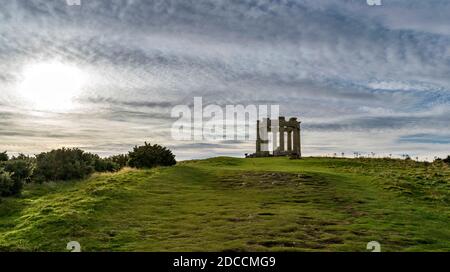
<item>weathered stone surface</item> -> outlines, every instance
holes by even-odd
[[[257,128],[256,153],[249,155],[245,155],[248,157],[258,157],[281,156],[288,156],[294,159],[301,158],[301,122],[297,121],[296,117],[291,118],[287,122],[285,117],[279,117],[278,124],[279,127],[277,131],[273,130],[272,125],[273,121],[269,119],[261,121],[257,120]],[[274,149],[272,155],[266,148],[262,148],[262,146],[267,147],[269,143],[269,140],[261,135],[262,126],[267,126],[267,130],[264,131],[273,133],[273,140],[275,141],[273,144]],[[279,141],[279,145],[277,145],[276,141]]]

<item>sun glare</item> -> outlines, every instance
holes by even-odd
[[[19,88],[19,92],[23,99],[35,109],[52,111],[53,110],[67,110],[72,108],[74,104],[73,101],[76,96],[80,93],[85,81],[85,75],[78,67],[56,62],[52,62],[50,63],[42,63],[25,66],[23,73],[23,80]]]

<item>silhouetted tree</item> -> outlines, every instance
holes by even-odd
[[[55,150],[37,155],[36,158],[36,167],[34,175],[34,179],[39,182],[50,181],[61,181],[84,178],[95,171],[96,156],[85,152],[79,149],[62,148],[62,149]]]
[[[16,184],[16,185],[21,190],[22,184],[31,182],[31,178],[33,174],[35,166],[35,161],[31,158],[24,156],[20,156],[18,157],[14,157],[10,160],[2,163],[5,170],[10,173],[12,178]]]
[[[5,152],[0,153],[0,162],[4,162],[9,160],[9,155],[8,157],[7,151],[3,151]]]
[[[11,176],[11,173],[4,171],[4,169],[0,168],[0,196],[3,197],[11,196],[16,194],[19,192],[16,192],[14,181]]]
[[[447,158],[442,160],[444,163],[450,164],[450,154]]]
[[[165,147],[156,144],[152,145],[145,142],[145,146],[136,146],[132,152],[129,152],[129,166],[137,168],[151,168],[159,166],[172,166],[176,164],[175,157],[171,151]]]
[[[128,166],[129,160],[129,156],[126,154],[119,154],[121,155],[116,155],[109,158],[111,160],[115,163],[119,165],[120,169],[121,168]]]

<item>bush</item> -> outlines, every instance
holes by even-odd
[[[40,154],[36,156],[36,167],[33,179],[38,182],[51,181],[63,181],[75,179],[81,179],[86,177],[94,172],[96,159],[94,155],[85,152],[76,148],[72,149],[62,148],[63,149],[54,150],[50,152]]]
[[[126,154],[122,154],[120,155],[116,155],[109,158],[109,159],[115,163],[121,168],[123,168],[129,165],[129,156]]]
[[[0,168],[0,196],[2,197],[6,197],[16,195],[20,193],[22,188],[22,184],[17,184],[13,179],[11,176],[11,173],[7,172],[3,169]]]
[[[445,159],[443,161],[444,163],[449,164],[450,164],[450,155]]]
[[[0,162],[4,162],[9,160],[9,158],[6,151],[5,151],[1,153],[0,154]]]
[[[96,172],[115,172],[120,170],[121,168],[119,165],[110,159],[105,159],[101,158],[96,155],[95,154],[96,158],[95,161],[95,165],[94,167]]]
[[[132,152],[129,152],[129,166],[137,168],[150,168],[158,166],[172,166],[176,164],[175,157],[172,152],[168,149],[159,145],[153,145],[146,143],[144,146],[136,146]]]
[[[13,157],[13,158],[7,161],[0,162],[0,172],[1,178],[0,191],[2,196],[8,196],[20,194],[22,190],[24,183],[31,181],[31,177],[33,173],[34,163],[32,159],[21,154],[17,157]]]
[[[11,160],[21,160],[32,161],[35,159],[33,158],[32,158],[21,153],[21,155],[20,153],[17,157],[15,156],[12,157]]]
[[[33,174],[34,168],[34,162],[32,159],[23,157],[18,157],[20,158],[14,158],[2,164],[5,170],[5,171],[11,173],[11,176],[15,182],[20,183],[26,183],[31,182],[31,178]]]

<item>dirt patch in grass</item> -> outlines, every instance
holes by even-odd
[[[231,189],[242,188],[249,188],[272,189],[275,187],[283,186],[298,187],[306,185],[310,186],[319,187],[326,186],[327,182],[323,179],[317,178],[311,175],[297,173],[277,172],[251,172],[253,171],[244,172],[238,171],[223,177],[219,180],[223,187]]]

